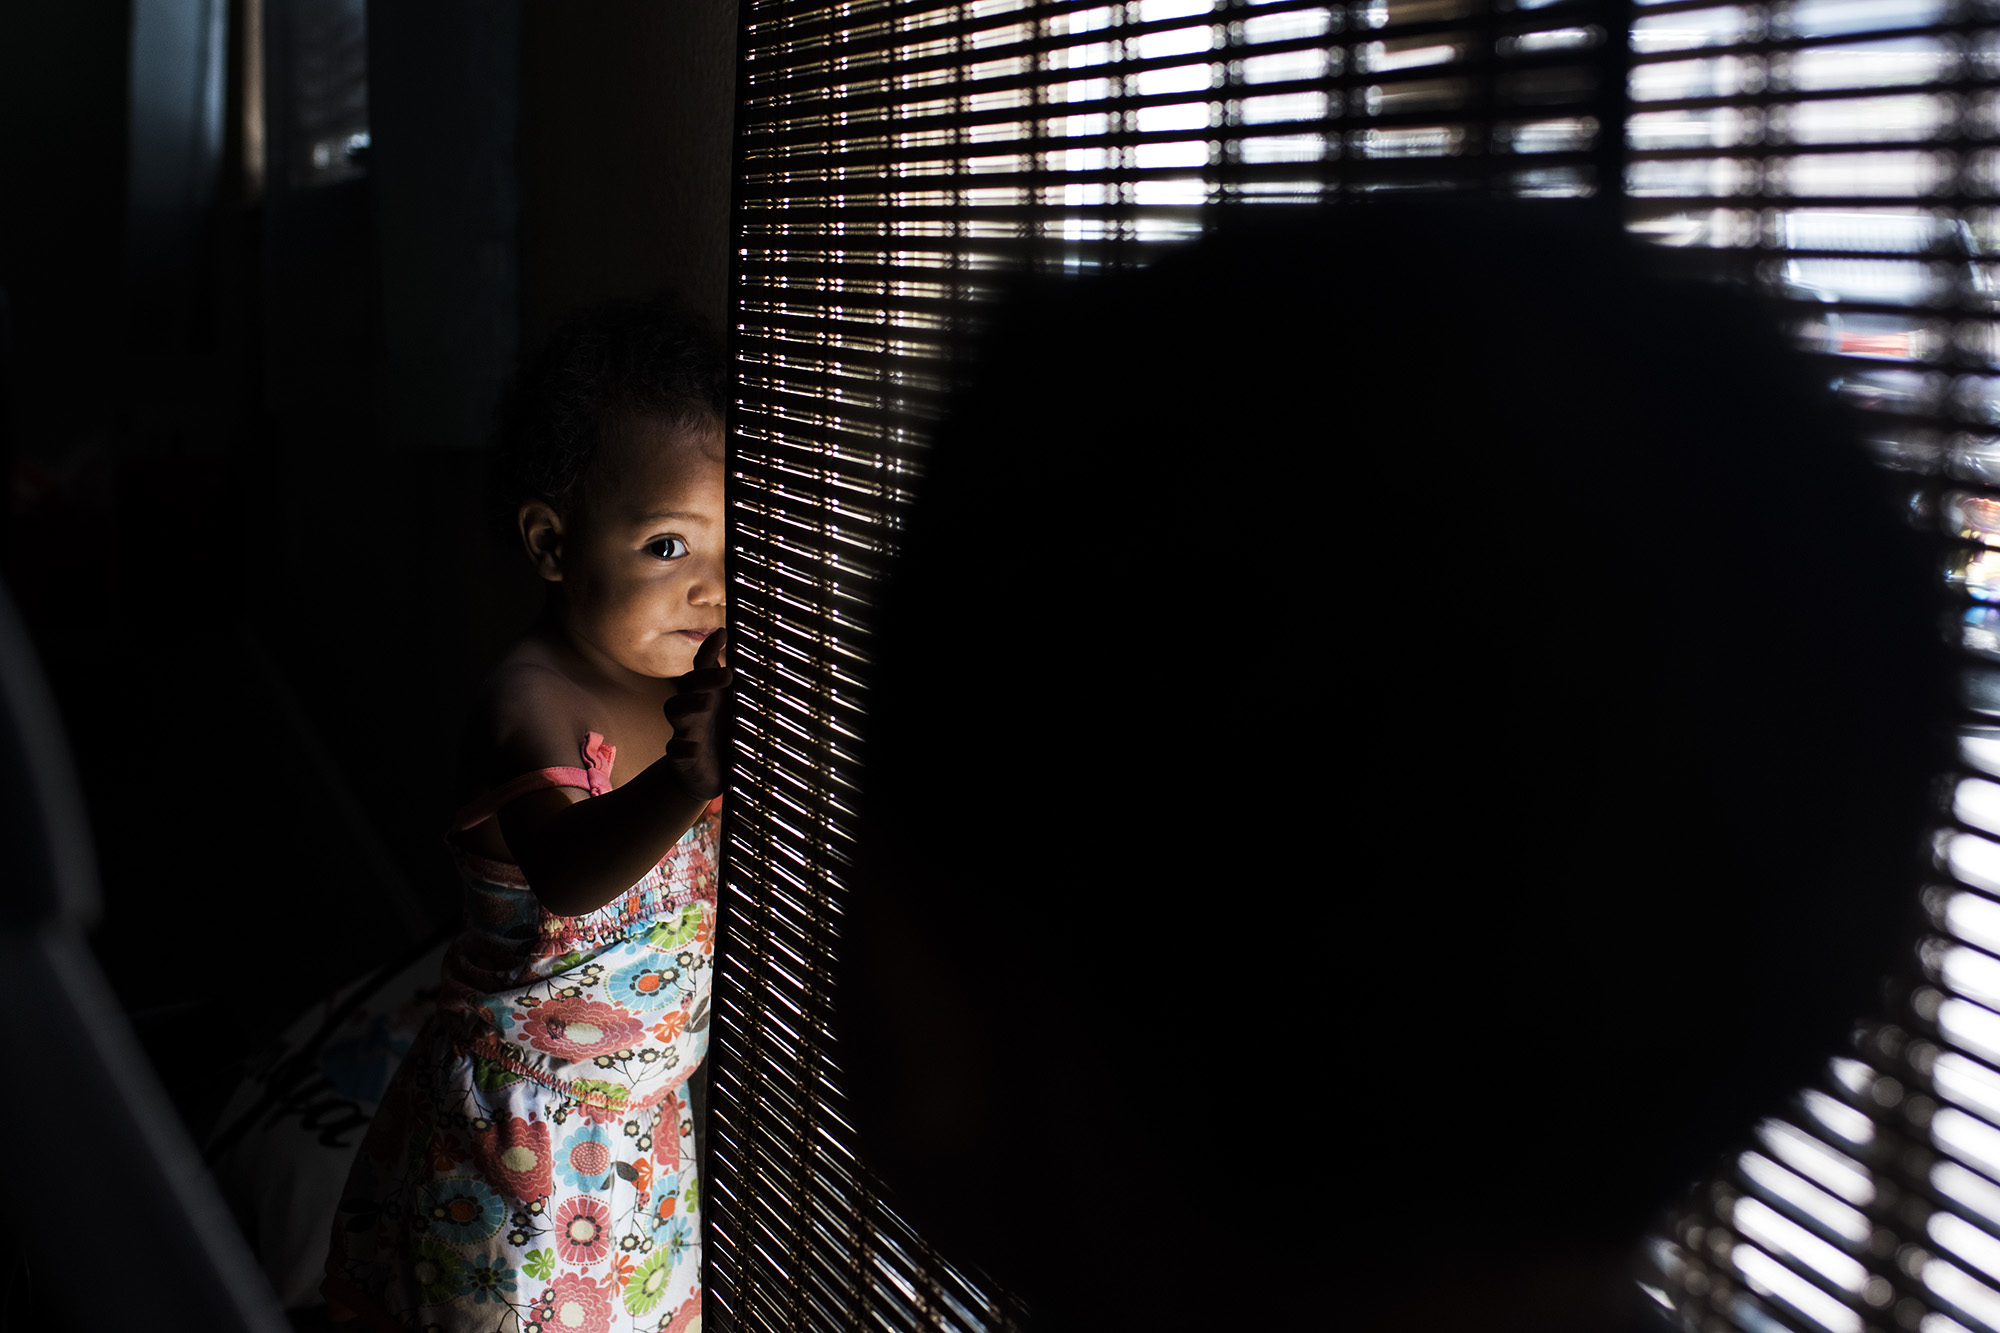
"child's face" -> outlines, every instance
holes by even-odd
[[[609,432],[561,532],[558,568],[563,590],[563,626],[584,647],[639,675],[669,679],[687,673],[704,638],[725,623],[723,441],[718,427],[682,432],[655,418],[633,418]]]

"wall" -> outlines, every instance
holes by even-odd
[[[734,98],[735,0],[610,0],[589,6],[527,0],[522,10],[521,127],[519,152],[521,329],[530,345],[569,314],[604,299],[673,289],[721,323],[727,283],[729,174]]]

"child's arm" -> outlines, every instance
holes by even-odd
[[[664,755],[623,786],[592,798],[572,788],[551,788],[529,793],[501,808],[497,817],[502,835],[529,885],[549,912],[577,917],[613,901],[646,874],[702,814],[707,804],[723,790],[723,775],[716,734],[719,705],[732,677],[720,658],[724,635],[720,631],[703,644],[693,671],[677,679],[677,693],[665,706],[675,734]],[[537,707],[505,748],[546,754],[575,749],[576,736],[590,724],[573,696],[568,707]]]

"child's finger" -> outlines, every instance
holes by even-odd
[[[704,689],[683,689],[663,703],[663,712],[670,719],[714,711],[718,707],[721,693],[719,688]]]
[[[726,640],[726,628],[719,628],[704,640],[697,653],[694,664],[697,669],[712,668],[722,665],[722,655]]]
[[[682,693],[714,690],[722,688],[729,684],[733,678],[733,673],[727,668],[716,667],[712,668],[698,668],[677,679],[677,690]]]

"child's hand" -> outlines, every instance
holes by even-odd
[[[725,767],[721,735],[724,707],[729,687],[733,684],[733,673],[726,667],[723,653],[727,629],[719,629],[704,641],[695,658],[694,669],[676,680],[676,694],[665,703],[664,712],[675,732],[664,753],[687,793],[706,802],[723,792]]]

